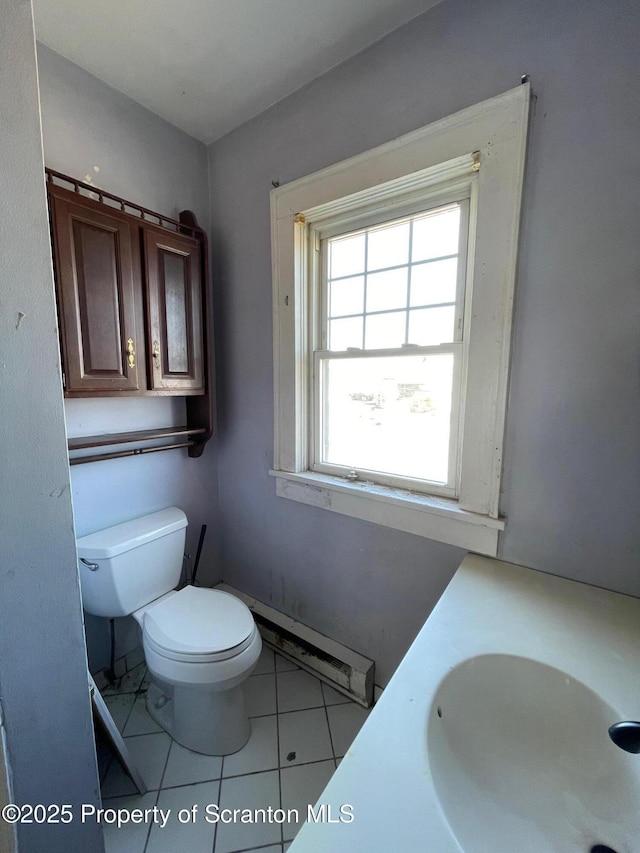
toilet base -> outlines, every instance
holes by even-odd
[[[251,732],[250,721],[247,714],[241,684],[226,690],[216,691],[195,685],[181,686],[161,682],[152,676],[146,698],[147,709],[152,718],[179,743],[193,751],[208,755],[226,755],[239,751],[247,742]]]

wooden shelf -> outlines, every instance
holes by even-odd
[[[120,444],[184,436],[193,436],[206,433],[206,427],[190,428],[186,426],[171,427],[116,433],[70,438],[68,442],[69,451]]]
[[[208,431],[206,427],[196,427],[179,426],[171,427],[77,437],[68,439],[68,450],[73,451],[107,447],[118,445],[152,441],[163,441],[170,438],[183,438],[187,441],[167,444],[163,443],[141,448],[133,448],[116,450],[109,453],[87,454],[70,457],[70,464],[74,465],[83,463],[124,457],[180,448],[191,448],[206,441],[208,437]]]

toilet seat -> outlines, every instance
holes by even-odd
[[[227,660],[241,653],[253,642],[257,629],[250,610],[242,601],[223,591],[188,586],[178,592],[165,596],[156,604],[145,610],[143,621],[143,643],[163,657],[173,660],[194,663],[204,663]]]

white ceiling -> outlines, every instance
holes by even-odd
[[[440,0],[33,0],[37,38],[49,47],[201,141],[210,143],[432,6]]]

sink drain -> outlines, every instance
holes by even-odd
[[[597,844],[590,848],[589,853],[618,853],[608,846],[600,844]]]

